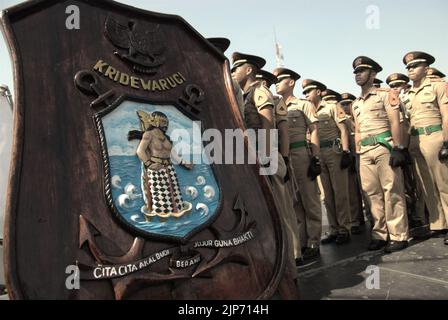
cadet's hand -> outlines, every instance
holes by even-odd
[[[406,163],[406,156],[404,150],[405,149],[400,149],[396,147],[394,147],[391,153],[389,164],[390,166],[394,168],[397,167],[403,167]]]
[[[352,157],[350,151],[346,150],[347,151],[343,151],[342,158],[341,157],[340,167],[342,170],[350,167],[352,163]]]
[[[447,162],[448,160],[448,141],[444,141],[441,150],[439,152],[439,160],[443,163]]]
[[[409,152],[408,148],[404,148],[403,151],[405,155],[406,159],[406,165],[410,165],[408,166],[412,165],[412,158]]]
[[[319,157],[315,156],[314,155],[311,159],[311,161],[308,170],[308,176],[311,180],[315,180],[317,177],[321,172],[321,167]]]

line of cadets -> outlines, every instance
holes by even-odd
[[[279,129],[279,170],[270,179],[276,203],[281,213],[291,246],[290,254],[296,265],[302,265],[319,258],[319,244],[337,243],[341,245],[349,241],[351,234],[360,234],[364,223],[364,212],[370,221],[371,239],[367,249],[393,252],[406,248],[410,236],[417,238],[441,237],[448,246],[448,86],[444,79],[445,75],[437,69],[428,67],[435,62],[435,58],[424,52],[414,51],[406,54],[402,60],[410,77],[397,72],[386,77],[389,88],[380,88],[382,81],[375,77],[383,68],[370,57],[358,56],[352,63],[355,80],[362,90],[358,98],[349,93],[338,94],[317,80],[305,79],[301,84],[305,99],[294,97],[294,89],[301,76],[291,69],[277,68],[271,73],[262,69],[266,62],[262,57],[236,52],[232,55],[232,75],[236,97],[247,129]],[[322,218],[321,194],[331,228],[321,240]],[[226,38],[208,39],[224,52],[230,43]],[[268,88],[275,84],[277,95],[273,95]],[[296,266],[288,266],[291,271]]]

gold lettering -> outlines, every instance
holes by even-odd
[[[129,83],[129,75],[128,75],[124,73],[122,73],[120,77],[120,84],[127,86]]]
[[[108,65],[108,64],[102,61],[103,60],[97,60],[99,61],[95,64],[94,69],[95,70],[101,72],[99,73],[103,73],[103,72],[102,68]]]
[[[159,82],[163,90],[168,90],[170,89],[167,84],[167,81],[164,79],[160,79]]]
[[[109,77],[112,81],[113,80],[113,76],[117,73],[117,70],[111,66],[108,66],[104,74],[105,77]]]
[[[140,80],[140,81],[144,90],[151,91],[151,80],[148,80],[145,84],[145,80],[141,79]]]
[[[171,88],[175,88],[176,87],[176,83],[174,79],[173,80],[173,76],[170,77],[166,79],[168,83],[171,87]]]
[[[182,74],[180,71],[166,78],[161,79],[157,80],[145,80],[138,77],[128,75],[111,66],[106,62],[100,59],[99,59],[94,66],[93,69],[104,75],[106,77],[125,86],[130,86],[135,89],[142,89],[148,91],[163,91],[172,89],[185,82],[186,78]]]
[[[157,81],[153,81],[152,84],[152,91],[158,90],[160,91],[161,89]]]
[[[173,75],[174,80],[179,84],[182,84],[184,82],[183,78],[178,74],[180,73],[177,73]]]
[[[181,72],[176,73],[185,81],[186,81],[186,79],[181,73]]]
[[[131,77],[131,87],[138,89],[141,88],[138,85],[138,84],[137,80],[140,79],[132,76]]]
[[[117,71],[117,73],[114,79],[113,79],[116,83],[118,80],[120,75],[120,71]]]

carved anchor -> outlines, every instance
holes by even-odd
[[[185,89],[183,93],[183,96],[178,99],[178,104],[183,108],[192,113],[196,114],[200,113],[199,104],[204,101],[205,97],[205,93],[204,92],[199,86],[193,84],[189,84]]]
[[[90,107],[97,107],[103,104],[109,106],[119,99],[118,98],[114,89],[112,89],[105,91],[98,76],[92,71],[83,70],[78,72],[75,76],[75,83],[78,88],[84,93],[90,95],[94,95],[98,97],[90,103]]]

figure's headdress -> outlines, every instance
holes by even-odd
[[[156,111],[151,114],[141,110],[140,109],[137,113],[138,117],[139,117],[142,130],[145,131],[152,127],[160,128],[162,131],[166,132],[168,128],[169,122],[168,118],[164,113],[157,111]]]

